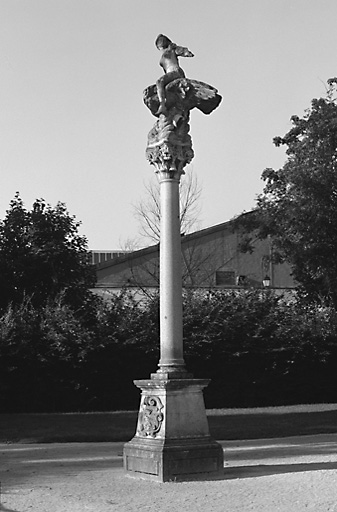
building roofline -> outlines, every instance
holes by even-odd
[[[120,264],[128,260],[154,253],[159,252],[159,243],[138,250],[132,251],[115,259],[109,260],[95,265],[97,270],[108,268]],[[236,219],[244,215],[247,215],[251,213],[251,211],[245,212],[229,220],[222,223],[193,232],[186,235],[182,235],[182,241],[188,241],[220,231],[227,227],[228,228],[234,223]]]
[[[138,250],[132,251],[124,255],[122,255],[117,258],[105,261],[106,262],[99,263],[95,265],[97,269],[101,269],[111,267],[122,263],[131,259],[153,253],[159,251],[159,244],[154,245],[146,247]]]

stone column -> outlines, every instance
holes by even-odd
[[[141,390],[141,400],[136,433],[133,439],[124,446],[124,468],[128,475],[162,482],[182,480],[214,478],[223,475],[223,448],[210,437],[202,390],[210,383],[207,379],[195,379],[186,371],[183,353],[182,279],[181,245],[179,203],[179,183],[185,167],[193,158],[192,142],[189,133],[189,109],[196,107],[209,114],[221,101],[214,88],[200,82],[179,79],[166,86],[166,112],[158,114],[158,97],[153,85],[146,91],[144,97],[151,111],[158,119],[149,134],[146,153],[150,164],[154,166],[160,185],[161,224],[160,241],[160,356],[158,372],[151,374],[151,379],[138,380],[133,383]],[[173,92],[172,102],[168,101],[170,87]]]
[[[160,359],[158,372],[171,377],[185,371],[185,365],[183,355],[183,329],[182,306],[182,277],[181,254],[180,219],[179,204],[179,187],[181,171],[174,171],[157,170],[157,174],[160,185],[160,202],[161,212],[160,235]]]

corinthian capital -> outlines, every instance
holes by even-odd
[[[189,112],[182,112],[173,107],[166,115],[161,114],[157,122],[149,133],[146,154],[149,163],[155,166],[157,172],[182,173],[185,166],[190,163],[194,155],[192,147],[192,141],[189,132]]]

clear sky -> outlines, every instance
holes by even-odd
[[[146,138],[156,120],[142,102],[142,91],[162,74],[158,64],[160,55],[154,44],[157,35],[162,32],[178,44],[189,47],[196,56],[191,59],[181,59],[181,65],[189,78],[204,81],[216,87],[223,98],[220,107],[209,116],[193,110],[191,117],[191,132],[195,154],[192,164],[202,188],[201,226],[206,227],[223,222],[252,207],[263,186],[260,176],[265,167],[282,167],[285,158],[283,149],[275,148],[272,143],[273,136],[285,134],[290,127],[290,116],[303,114],[313,98],[324,95],[326,79],[337,75],[337,0],[134,0],[0,0],[0,165],[1,171],[0,218],[4,217],[10,201],[18,190],[28,209],[36,198],[43,198],[53,206],[59,201],[66,203],[69,212],[82,222],[81,233],[87,236],[90,249],[118,249],[129,238],[137,238],[138,227],[132,207],[144,193],[144,184],[154,173],[145,158]]]

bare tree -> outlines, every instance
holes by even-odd
[[[160,186],[155,176],[145,186],[146,196],[133,206],[136,218],[138,218],[140,226],[140,236],[146,239],[147,242],[158,243],[160,239]],[[181,234],[188,234],[194,229],[198,229],[198,221],[201,209],[200,204],[201,189],[198,180],[191,167],[186,170],[185,175],[181,177],[180,192],[180,212]]]
[[[140,240],[136,238],[127,237],[126,239],[119,239],[119,249],[125,252],[132,252],[137,250],[140,249],[141,245]]]

